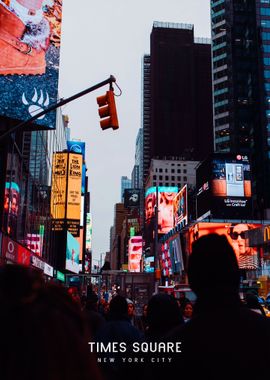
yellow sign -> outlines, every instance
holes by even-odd
[[[68,168],[68,180],[67,201],[66,219],[80,220],[81,197],[82,175],[82,155],[79,154],[69,153]]]
[[[270,238],[270,226],[266,226],[264,229],[264,242],[269,242]]]
[[[68,154],[66,153],[54,153],[53,156],[52,179],[51,194],[51,215],[53,219],[65,219],[66,192],[67,168],[67,164]]]

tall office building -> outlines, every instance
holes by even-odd
[[[250,0],[246,1],[228,0],[211,0],[212,35],[212,47],[214,122],[214,129],[215,151],[220,152],[232,152],[238,154],[250,156],[252,168],[252,188],[255,210],[260,211],[270,207],[270,177],[269,173],[270,153],[270,0]],[[262,216],[261,212],[254,215]]]
[[[152,158],[161,159],[174,159],[203,160],[213,149],[212,87],[211,80],[211,47],[210,40],[194,38],[194,32],[193,25],[173,23],[154,22],[151,37],[150,56],[144,56],[143,111],[144,145],[144,180],[146,179]]]

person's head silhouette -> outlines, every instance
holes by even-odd
[[[219,294],[234,293],[238,292],[240,278],[237,260],[233,249],[225,235],[211,234],[201,237],[192,244],[192,252],[189,258],[188,267],[188,273],[189,283],[194,292],[200,297],[206,298],[209,295],[215,293]]]

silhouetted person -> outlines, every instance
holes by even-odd
[[[269,373],[269,364],[270,350],[269,346],[270,332],[269,320],[247,308],[241,301],[239,295],[239,270],[237,260],[233,249],[224,235],[211,234],[202,237],[193,243],[192,252],[189,258],[188,269],[189,284],[197,296],[193,317],[190,321],[174,331],[168,339],[182,342],[182,353],[175,358],[172,366],[167,366],[167,376],[178,372],[190,379],[230,379],[259,379],[266,378]]]
[[[110,302],[109,307],[110,307],[108,319],[107,323],[96,333],[95,341],[104,343],[106,345],[111,342],[120,343],[122,342],[126,345],[127,349],[131,346],[133,342],[137,342],[142,341],[142,335],[140,331],[132,325],[129,317],[128,316],[128,304],[126,299],[120,295],[116,295]],[[122,356],[127,356],[127,354],[107,352],[108,353],[99,354],[98,356],[103,358],[102,368],[105,379],[111,380],[114,379],[120,380],[127,378],[127,370],[126,366],[122,361]],[[110,362],[110,358],[115,358],[114,363]]]
[[[93,338],[101,327],[102,328],[105,325],[106,321],[105,319],[98,310],[98,296],[93,292],[92,292],[87,295],[83,312],[89,325],[89,330],[92,335]]]
[[[171,330],[182,323],[183,321],[177,301],[171,296],[167,294],[160,293],[155,295],[151,297],[148,303],[147,314],[147,321],[148,327],[145,333],[148,340],[156,341],[160,340]]]
[[[40,274],[36,271],[25,267],[14,265],[0,266],[0,304],[1,308],[0,319],[1,330],[0,349],[0,357],[1,379],[6,380],[17,380],[21,379],[36,380],[79,380],[100,379],[96,361],[89,351],[87,327],[80,310],[79,306],[72,298],[63,287],[45,283]]]

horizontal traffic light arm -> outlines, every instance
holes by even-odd
[[[6,137],[6,136],[10,135],[15,132],[17,131],[15,130],[21,129],[30,124],[36,120],[40,117],[58,108],[91,92],[108,84],[112,85],[113,82],[117,82],[115,77],[111,75],[109,78],[99,83],[80,92],[66,99],[62,99],[44,110],[38,113],[32,117],[27,120],[20,123],[11,128],[7,131],[0,135],[0,141]]]

